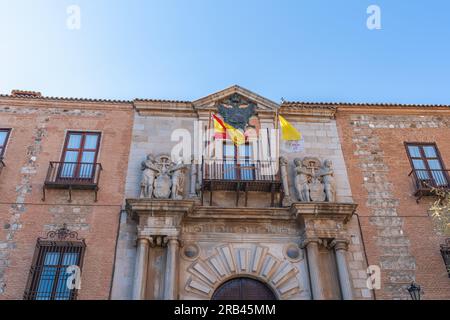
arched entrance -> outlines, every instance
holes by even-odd
[[[213,295],[212,300],[276,300],[276,296],[268,286],[261,282],[250,278],[243,278],[236,278],[228,281],[223,284],[217,289]]]

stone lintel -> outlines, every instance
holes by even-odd
[[[168,217],[181,219],[187,214],[193,210],[196,200],[182,200],[160,199],[147,199],[133,198],[131,199],[126,199],[126,209],[130,217],[135,220],[139,221],[143,218],[151,217],[160,218]]]
[[[323,108],[311,106],[312,107],[296,108],[290,108],[281,106],[280,110],[280,114],[288,120],[295,121],[302,121],[306,119],[312,120],[314,119],[318,120],[319,119],[325,119],[329,120],[335,118],[336,109],[330,108]]]

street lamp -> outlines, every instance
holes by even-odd
[[[421,298],[421,289],[420,285],[415,284],[417,283],[412,282],[410,286],[407,289],[410,295],[412,300],[420,300]]]

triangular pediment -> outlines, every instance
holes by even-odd
[[[237,94],[248,100],[252,102],[256,105],[256,111],[274,111],[278,109],[280,105],[251,91],[236,85],[233,86],[215,93],[209,95],[193,102],[194,108],[198,110],[204,110],[216,108],[218,104],[222,101],[236,94]]]

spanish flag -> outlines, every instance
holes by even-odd
[[[292,125],[284,118],[280,115],[279,114],[279,118],[282,134],[282,140],[286,140],[290,141],[295,140],[300,140],[301,138],[301,133]]]
[[[214,123],[215,138],[218,139],[224,139],[228,136],[233,142],[233,143],[237,145],[244,144],[245,142],[245,137],[244,133],[228,124],[223,121],[215,115],[212,115]]]

